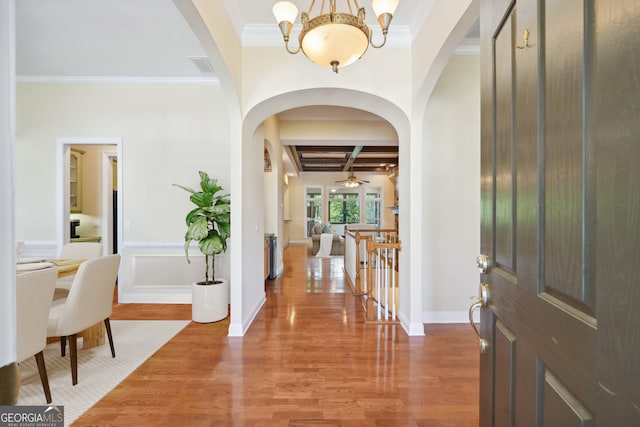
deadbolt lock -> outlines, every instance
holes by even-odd
[[[476,259],[477,265],[480,273],[482,274],[486,274],[490,272],[490,271],[493,267],[493,263],[491,258],[489,255],[481,254]]]

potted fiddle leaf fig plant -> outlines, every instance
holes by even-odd
[[[210,178],[206,172],[200,171],[200,189],[196,190],[182,185],[174,184],[176,186],[190,193],[190,201],[196,206],[186,215],[185,252],[188,264],[190,263],[189,252],[191,242],[197,242],[200,250],[205,258],[205,280],[192,284],[192,317],[194,321],[201,323],[213,322],[226,318],[228,314],[228,283],[226,279],[215,278],[215,256],[224,253],[227,248],[227,240],[230,236],[230,206],[229,194],[217,195],[223,188],[217,184],[217,180]]]

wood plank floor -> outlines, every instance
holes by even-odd
[[[86,413],[76,421],[75,426],[440,426],[478,426],[478,352],[475,338],[468,325],[427,325],[426,337],[408,337],[399,325],[364,324],[358,301],[344,285],[342,258],[311,258],[305,245],[291,245],[284,251],[285,271],[279,278],[266,284],[267,302],[244,338],[227,338],[228,320],[212,324],[192,323]],[[190,305],[115,305],[112,319],[190,319]]]

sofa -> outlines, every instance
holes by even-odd
[[[335,231],[330,224],[317,223],[313,226],[311,230],[312,246],[312,252],[315,256],[320,248],[320,237],[323,232],[333,234],[332,246],[331,250],[330,255],[344,255],[344,238],[335,232]]]

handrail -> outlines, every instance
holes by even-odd
[[[366,268],[364,273],[365,277],[361,273],[361,267],[366,259],[366,243],[360,245],[367,240],[374,234],[393,234],[397,241],[397,229],[360,228],[347,228],[345,231],[345,253],[344,268],[348,279],[353,287],[353,293],[358,296],[366,294]],[[355,249],[351,248],[352,244],[348,241],[348,237],[354,238],[355,244]],[[352,259],[353,255],[355,259]]]

